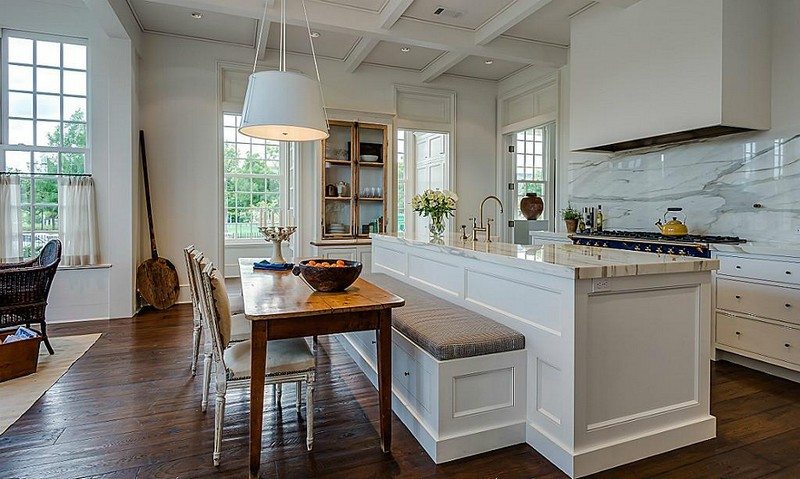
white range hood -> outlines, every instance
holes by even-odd
[[[614,152],[751,130],[770,129],[770,2],[747,0],[641,0],[626,9],[599,4],[574,18],[571,25],[570,68],[570,146],[573,151],[591,151]]]

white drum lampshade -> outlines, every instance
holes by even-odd
[[[246,136],[279,141],[312,141],[328,138],[329,135],[319,83],[302,74],[288,71],[263,71],[250,74],[239,131]]]

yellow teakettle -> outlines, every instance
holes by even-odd
[[[688,229],[685,223],[687,216],[682,212],[682,208],[671,207],[664,213],[663,220],[658,220],[655,224],[660,230],[661,234],[665,236],[684,236],[688,235]],[[677,216],[672,216],[671,220],[667,221],[667,216],[672,213],[680,213],[683,217],[683,222],[677,219]]]

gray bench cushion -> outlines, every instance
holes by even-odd
[[[371,274],[364,279],[405,299],[405,307],[393,309],[393,327],[438,360],[447,360],[524,349],[525,345],[524,335],[497,322],[435,296],[384,274]]]

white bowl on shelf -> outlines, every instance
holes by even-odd
[[[378,155],[360,155],[360,160],[364,162],[376,162],[380,159]]]

